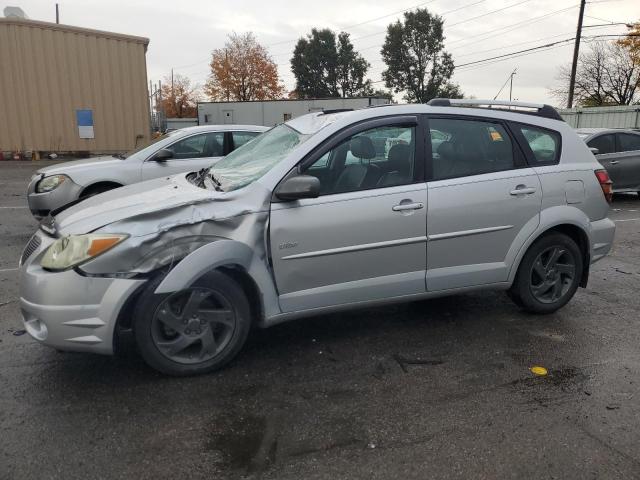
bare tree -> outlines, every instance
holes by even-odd
[[[585,106],[628,105],[637,101],[640,90],[640,61],[625,46],[615,42],[594,42],[588,51],[580,55],[576,74],[575,87],[575,100],[577,105]],[[560,85],[551,90],[551,94],[562,104],[566,103],[570,76],[570,69],[567,65],[559,68],[557,79]]]

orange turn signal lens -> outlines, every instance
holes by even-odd
[[[98,255],[114,246],[122,240],[122,237],[106,237],[93,239],[90,244],[89,248],[87,251],[88,256],[93,257]]]

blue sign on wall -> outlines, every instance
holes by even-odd
[[[82,110],[76,110],[76,118],[78,127],[79,137],[82,138],[91,139],[95,138],[94,133],[93,114],[92,110],[84,109]]]

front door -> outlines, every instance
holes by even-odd
[[[365,125],[321,151],[301,168],[300,173],[320,178],[322,194],[317,198],[271,204],[270,245],[281,309],[287,312],[415,294],[425,292],[427,192],[423,177],[423,140],[417,129],[415,117],[403,117],[380,127],[380,119],[373,127]]]
[[[173,175],[179,173],[199,170],[211,166],[215,161],[223,156],[225,151],[225,132],[209,132],[189,136],[181,139],[164,148],[173,152],[173,157],[164,161],[155,161],[152,157],[143,163],[143,180]]]
[[[428,184],[428,230],[427,290],[438,291],[507,281],[510,268],[519,248],[538,226],[542,192],[538,176],[532,168],[526,167],[522,153],[502,123],[486,120],[451,118],[429,118],[430,131],[438,137],[438,142],[432,142],[432,179]]]

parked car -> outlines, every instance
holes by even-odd
[[[149,365],[167,374],[182,375],[206,372],[222,367],[240,351],[251,326],[267,327],[291,319],[337,310],[442,296],[484,289],[504,290],[527,312],[551,313],[569,302],[579,286],[586,286],[591,264],[610,252],[616,226],[608,217],[611,183],[585,144],[551,107],[533,104],[505,103],[514,108],[529,107],[530,113],[482,108],[479,100],[440,100],[429,105],[395,105],[338,113],[311,113],[279,125],[219,161],[209,171],[159,178],[98,195],[46,219],[25,248],[20,263],[20,303],[27,332],[40,342],[58,349],[113,354],[121,330],[132,329],[140,352]],[[387,150],[375,148],[373,138],[406,138]],[[529,138],[547,136],[543,155]],[[438,131],[439,143],[430,142],[430,131]]]
[[[126,153],[67,162],[39,169],[33,176],[28,187],[28,203],[32,214],[38,218],[43,218],[51,211],[76,201],[122,186],[150,179],[201,169],[207,167],[226,154],[268,129],[267,127],[251,125],[208,125],[210,126],[191,127],[175,130],[133,151]]]
[[[597,160],[604,166],[612,180],[614,192],[640,192],[640,131],[631,129],[615,129],[593,128],[591,129],[578,129],[577,133],[585,142],[595,155]]]

